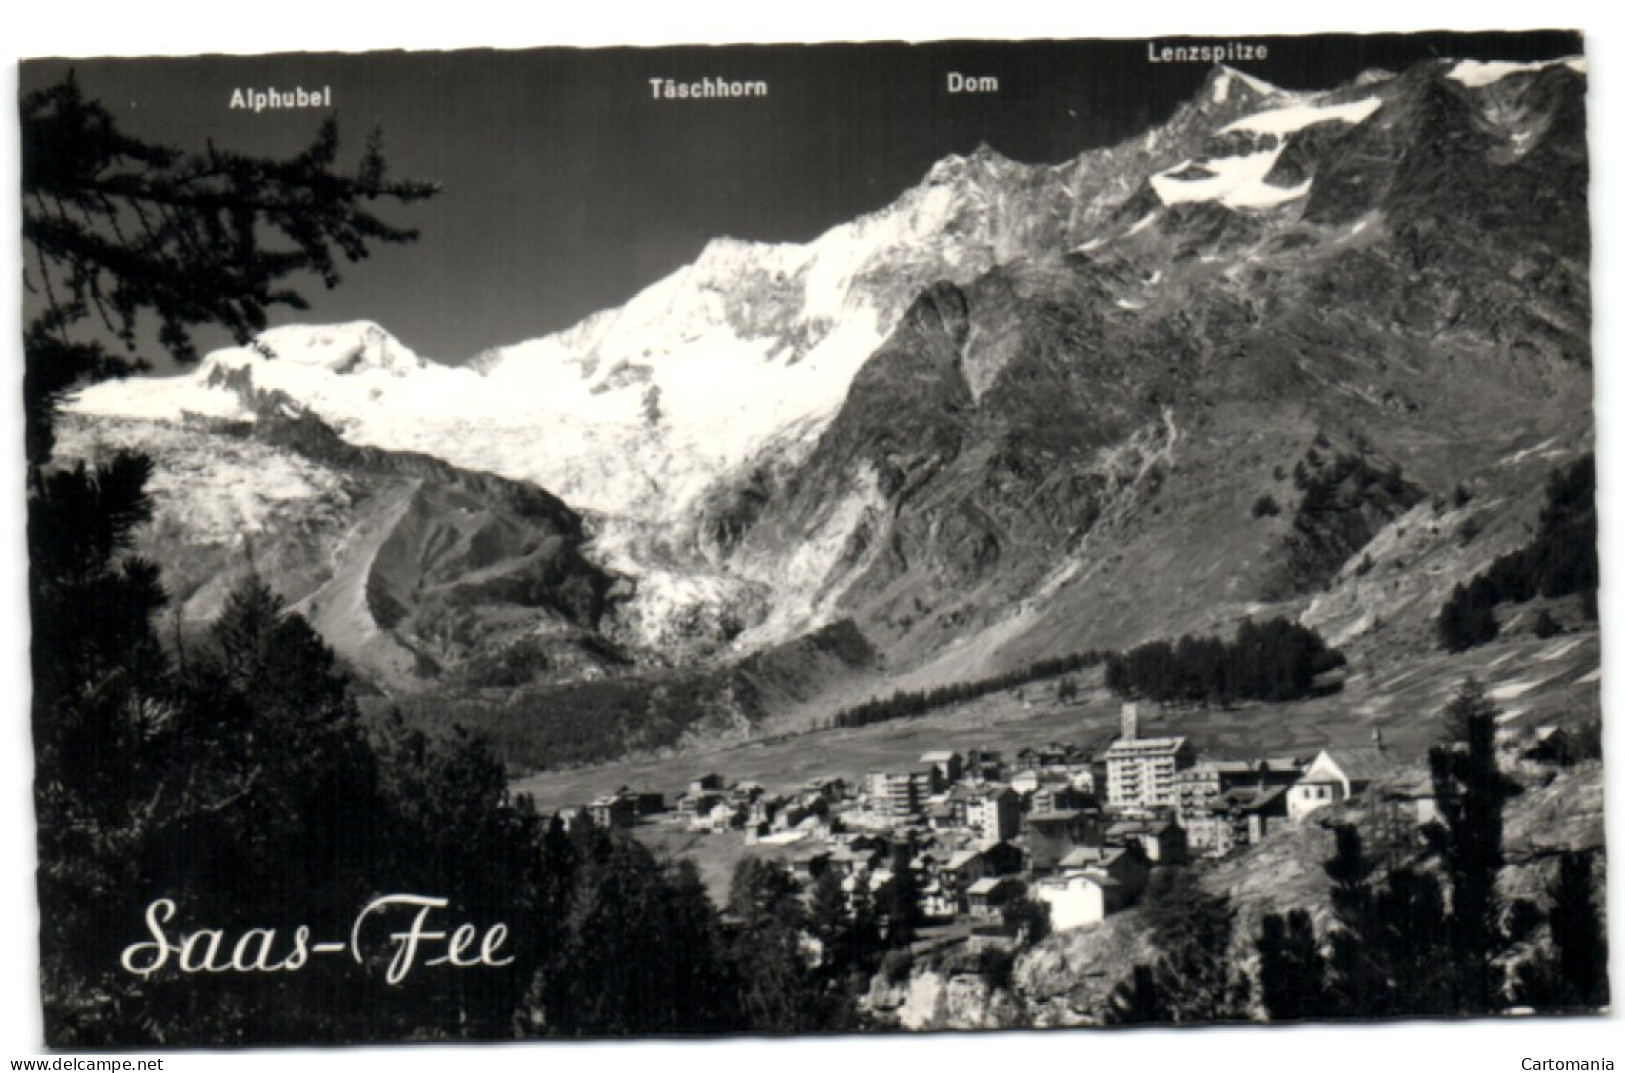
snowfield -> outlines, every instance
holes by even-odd
[[[1272,207],[1307,195],[1311,185],[1308,180],[1292,188],[1277,187],[1264,181],[1275,166],[1284,146],[1278,145],[1272,149],[1247,155],[1205,159],[1198,163],[1187,160],[1173,168],[1152,177],[1151,183],[1159,199],[1166,205],[1196,202],[1218,202],[1232,209]],[[1199,168],[1209,174],[1189,177],[1192,168]]]
[[[1458,61],[1446,76],[1470,88],[1480,88],[1495,83],[1513,74],[1537,72],[1551,66],[1562,65],[1582,74],[1587,73],[1587,65],[1584,57],[1568,57],[1563,59],[1541,62],[1520,63],[1505,61],[1486,62],[1473,60]]]
[[[1275,207],[1308,196],[1312,183],[1309,179],[1288,188],[1265,182],[1287,146],[1290,136],[1326,122],[1354,125],[1367,121],[1381,106],[1379,98],[1371,97],[1351,102],[1325,104],[1291,97],[1288,104],[1237,119],[1219,130],[1218,135],[1253,135],[1258,146],[1251,152],[1186,160],[1151,177],[1151,186],[1164,205],[1205,202],[1216,202],[1232,209],[1262,209]]]
[[[1282,136],[1300,131],[1322,123],[1337,122],[1353,125],[1366,121],[1381,105],[1380,99],[1372,97],[1357,101],[1339,104],[1325,104],[1303,103],[1255,114],[1235,121],[1220,130],[1219,134],[1244,132]]]

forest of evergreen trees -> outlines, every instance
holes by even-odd
[[[1239,700],[1284,701],[1309,696],[1317,676],[1346,662],[1339,651],[1327,647],[1316,631],[1280,617],[1260,624],[1245,619],[1230,643],[1215,637],[1182,636],[1177,642],[1154,641],[1106,658],[1106,686],[1119,694],[1165,703],[1214,704],[1225,706]]]
[[[1553,598],[1581,593],[1583,614],[1594,621],[1597,616],[1596,594],[1599,582],[1594,456],[1588,453],[1549,478],[1546,501],[1532,542],[1497,559],[1484,571],[1464,584],[1458,584],[1442,607],[1438,621],[1439,638],[1447,651],[1457,652],[1494,640],[1500,632],[1494,608],[1503,603],[1524,603],[1538,596]]]
[[[860,727],[902,718],[912,717],[998,692],[1016,688],[1027,683],[1059,676],[1102,663],[1102,653],[1090,651],[1041,660],[1004,674],[918,691],[899,690],[884,698],[877,698],[838,712],[829,720],[832,726],[841,728]]]
[[[1122,653],[1083,652],[1039,661],[1005,674],[918,691],[901,690],[838,712],[830,722],[835,727],[858,727],[919,715],[1040,680],[1057,677],[1105,663],[1105,685],[1118,694],[1169,703],[1229,704],[1241,700],[1285,701],[1310,695],[1315,677],[1344,663],[1342,654],[1327,647],[1317,633],[1283,618],[1258,624],[1246,619],[1232,642],[1210,637],[1183,636],[1176,642],[1154,641]],[[1070,698],[1076,693],[1076,682],[1066,679],[1059,688]]]

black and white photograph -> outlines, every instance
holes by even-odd
[[[563,1041],[690,1041],[1045,1033],[1051,1061],[1109,1039],[1200,1046],[1203,1035],[1359,1041],[1401,1024],[1600,1023],[1610,1016],[1599,533],[1593,71],[1589,36],[1570,28],[1342,32],[1316,32],[616,45],[22,55],[15,70],[21,318],[12,345],[20,608],[18,731],[32,924],[9,951],[36,969],[36,1052],[152,1052],[501,1042],[546,1062]],[[1610,1070],[1616,1057],[1577,1032],[1563,1067]]]

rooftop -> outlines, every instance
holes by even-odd
[[[1179,737],[1132,739],[1116,739],[1104,755],[1108,759],[1133,755],[1139,755],[1166,752],[1172,753],[1185,746],[1187,739],[1182,736]]]
[[[1387,777],[1394,773],[1397,766],[1392,755],[1377,747],[1366,746],[1333,749],[1324,751],[1322,755],[1328,757],[1349,780],[1370,780]]]

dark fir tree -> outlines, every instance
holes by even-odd
[[[1607,942],[1596,900],[1593,863],[1591,854],[1570,851],[1560,855],[1558,871],[1548,890],[1549,908],[1545,916],[1551,947],[1520,964],[1513,990],[1516,1003],[1544,1010],[1596,1009],[1608,1005],[1610,992],[1607,975]]]
[[[813,882],[807,901],[807,926],[809,932],[820,944],[820,963],[824,966],[843,966],[852,957],[851,941],[852,921],[839,874],[835,869],[825,868]]]
[[[1327,1017],[1331,1010],[1325,961],[1309,913],[1295,908],[1284,915],[1269,913],[1261,920],[1261,932],[1256,944],[1259,955],[1258,981],[1260,1001],[1267,1015],[1273,1020],[1296,1020]]]
[[[1017,940],[1021,946],[1028,947],[1038,944],[1051,934],[1051,922],[1049,906],[1045,903],[1029,896],[1011,899],[1001,908],[1001,927],[1005,934]]]
[[[1107,1025],[1129,1025],[1167,1022],[1174,1019],[1159,989],[1152,965],[1138,963],[1132,966],[1130,977],[1118,984],[1108,996],[1101,1018]]]
[[[749,856],[736,865],[730,888],[728,911],[739,927],[733,936],[731,957],[740,986],[739,1002],[747,1024],[757,1031],[789,1033],[816,1029],[819,1015],[818,990],[807,952],[802,941],[805,918],[795,881],[782,866]]]
[[[1481,1013],[1497,1008],[1502,1002],[1502,973],[1497,958],[1506,946],[1501,926],[1501,907],[1495,892],[1495,879],[1501,864],[1502,809],[1510,788],[1497,766],[1494,743],[1496,710],[1477,681],[1468,678],[1446,709],[1445,741],[1429,751],[1429,759],[1440,820],[1428,828],[1429,839],[1440,856],[1451,887],[1448,939],[1456,975],[1456,1012]]]
[[[886,944],[896,949],[914,943],[922,917],[920,881],[913,865],[913,853],[908,845],[899,843],[893,846],[890,867],[892,873],[890,882],[882,889],[885,903]]]
[[[1336,850],[1323,867],[1332,884],[1330,894],[1335,923],[1328,938],[1329,1014],[1349,1017],[1380,1016],[1391,1009],[1390,966],[1378,943],[1379,929],[1371,880],[1374,866],[1364,853],[1362,838],[1354,825],[1340,824],[1333,828]]]
[[[1108,1001],[1104,1018],[1117,1024],[1146,1019],[1196,1024],[1248,1018],[1250,985],[1235,964],[1231,950],[1234,916],[1228,897],[1203,890],[1196,872],[1187,867],[1158,868],[1147,892],[1144,917],[1159,956],[1151,966],[1137,965],[1128,988],[1120,988]]]
[[[1591,855],[1569,851],[1561,856],[1558,875],[1550,891],[1551,908],[1548,920],[1560,976],[1577,1005],[1592,1008],[1608,1005],[1609,999],[1607,941],[1595,894],[1595,865]]]

